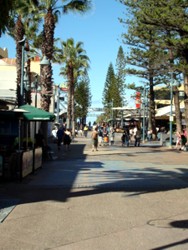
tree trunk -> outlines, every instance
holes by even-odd
[[[182,118],[180,109],[179,94],[178,88],[175,85],[173,88],[173,93],[174,101],[175,109],[176,125],[176,131],[181,131],[182,129]]]
[[[47,57],[50,60],[54,59],[53,58],[54,46],[53,48],[54,42],[54,35],[55,25],[55,21],[52,8],[50,6],[47,13],[44,18],[43,35],[42,45],[41,47],[42,51],[42,55]],[[52,69],[51,62],[49,65],[41,66],[41,82],[42,86],[41,97],[41,108],[45,110],[45,111],[49,111],[50,106],[51,102],[51,98],[53,94],[52,77]]]
[[[186,129],[188,135],[188,74],[184,74],[184,87],[185,97],[184,101],[185,109],[184,113],[185,117]]]
[[[41,108],[46,111],[49,112],[49,110],[51,102],[51,98],[53,94],[52,83],[52,69],[51,64],[49,65],[41,66]]]
[[[67,108],[67,118],[66,122],[67,124],[67,128],[70,128],[71,126],[71,86],[69,81],[68,84],[68,93]]]
[[[74,101],[75,103],[74,96],[74,84],[72,84],[71,99],[72,97],[72,117],[71,115],[72,121],[71,120],[72,126],[72,134],[74,138],[75,135],[75,105]]]
[[[72,93],[73,77],[73,70],[70,66],[68,69],[68,101],[67,116],[67,128],[72,129]]]
[[[156,129],[155,112],[155,99],[153,85],[153,77],[150,77],[150,81],[149,96],[149,114],[148,129],[151,129],[152,131],[152,135],[153,139],[156,139],[156,133],[157,133]]]
[[[24,29],[23,24],[21,18],[21,16],[19,16],[15,25],[15,31],[16,49],[16,61],[17,79],[17,102],[18,106],[22,105],[23,103],[23,97],[21,97],[20,90],[21,84],[21,80],[22,62],[22,44],[18,43],[23,39],[24,35]]]

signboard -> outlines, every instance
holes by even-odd
[[[136,102],[136,108],[139,109],[141,108],[141,93],[140,92],[136,92],[136,99],[135,104]]]
[[[97,113],[88,113],[87,117],[96,117],[100,115]]]
[[[66,92],[68,91],[67,83],[61,83],[59,86],[60,90]]]

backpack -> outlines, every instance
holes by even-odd
[[[103,133],[101,129],[99,131],[99,136],[102,137],[103,135]]]

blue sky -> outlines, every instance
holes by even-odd
[[[109,64],[111,63],[115,66],[116,59],[119,47],[121,44],[126,54],[126,47],[121,40],[121,36],[125,31],[125,29],[119,21],[117,17],[125,17],[125,6],[115,0],[92,0],[93,4],[93,9],[84,15],[74,14],[69,14],[61,16],[55,30],[55,37],[58,37],[62,40],[66,40],[69,38],[73,38],[75,42],[83,42],[87,55],[90,59],[90,71],[89,69],[90,86],[92,97],[92,107],[102,107],[102,94]],[[9,57],[15,57],[15,45],[13,41],[5,35],[0,38],[0,47],[7,47],[9,52]],[[54,64],[53,71],[54,75],[53,76],[55,84],[59,84],[63,82],[63,78],[59,76],[59,66]],[[127,78],[126,83],[131,83],[131,79]],[[134,105],[134,101],[130,101],[129,105]],[[129,93],[125,96],[129,99]]]

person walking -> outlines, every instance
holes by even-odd
[[[135,137],[134,136],[134,129],[131,127],[130,126],[129,132],[129,136],[130,140],[129,140],[131,145],[134,144]]]
[[[147,134],[147,140],[150,141],[152,140],[152,133],[153,133],[152,129],[148,129]]]
[[[115,132],[113,126],[110,126],[109,129],[109,145],[113,145],[114,143],[114,136]]]
[[[103,128],[100,126],[99,125],[98,132],[98,142],[99,146],[103,146]]]
[[[57,142],[58,150],[62,149],[61,148],[61,144],[63,141],[64,133],[65,129],[64,126],[62,126],[58,129],[57,134]]]
[[[64,137],[63,142],[65,147],[65,151],[69,151],[70,150],[70,146],[72,139],[71,138],[71,134],[70,129],[67,128],[64,133]]]
[[[122,146],[127,145],[125,146],[129,147],[129,143],[130,139],[128,127],[127,129],[126,127],[121,138],[122,142]]]
[[[98,151],[98,127],[96,126],[92,132],[92,136],[91,134],[92,140],[92,151],[95,151],[93,150]]]
[[[183,130],[181,133],[181,146],[180,150],[185,150],[185,146],[187,142],[187,140],[186,135],[185,137]]]
[[[138,146],[139,148],[140,144],[141,136],[141,132],[140,128],[137,127],[136,133],[135,136],[135,147]]]
[[[84,130],[84,135],[87,139],[88,131],[88,127],[85,123]]]
[[[56,143],[57,143],[57,132],[58,130],[56,126],[54,126],[51,132],[53,142]]]
[[[181,131],[177,131],[176,134],[176,144],[175,148],[179,150],[181,150],[181,145],[182,147],[181,142]]]

